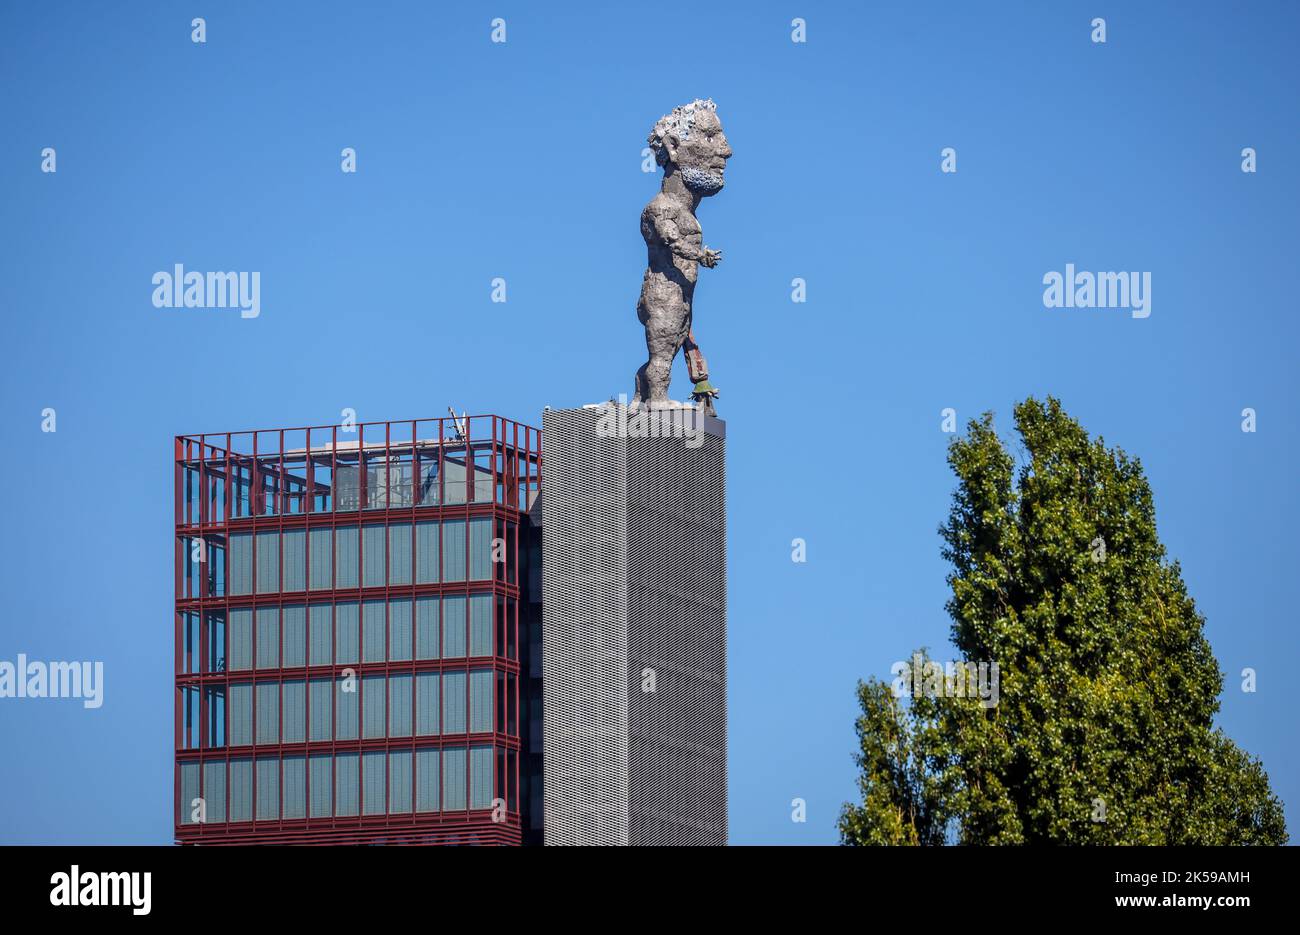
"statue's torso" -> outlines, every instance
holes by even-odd
[[[702,247],[702,230],[694,214],[669,197],[659,194],[647,205],[641,216],[641,233],[647,245],[648,259],[647,280],[656,275],[674,283],[688,304],[698,275],[698,262],[677,256],[666,241],[662,239],[656,225],[656,219],[661,227],[674,226],[679,236],[678,243],[688,245],[698,250]]]

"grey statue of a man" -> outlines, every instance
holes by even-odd
[[[648,263],[636,311],[645,329],[648,359],[637,373],[633,408],[645,402],[652,407],[667,405],[672,364],[679,348],[684,347],[688,373],[694,385],[692,397],[703,411],[711,413],[719,390],[710,383],[707,366],[692,334],[692,304],[699,264],[712,269],[720,262],[722,254],[703,245],[701,229],[695,214],[702,198],[718,193],[723,187],[726,161],[732,154],[712,100],[698,100],[675,108],[656,123],[647,141],[664,173],[660,191],[642,211],[640,226],[648,251]]]

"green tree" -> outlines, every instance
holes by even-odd
[[[1026,453],[1020,468],[998,437],[988,412],[950,445],[948,460],[959,480],[948,521],[940,528],[950,572],[952,641],[963,660],[998,664],[997,704],[986,707],[978,698],[954,696],[958,680],[944,675],[944,691],[913,693],[905,706],[892,686],[876,678],[858,684],[861,804],[844,804],[838,827],[844,844],[1284,844],[1287,838],[1281,806],[1261,765],[1212,725],[1223,680],[1177,562],[1169,562],[1157,537],[1152,493],[1138,461],[1093,439],[1049,397],[1045,405],[1032,398],[1015,407],[1015,425]]]

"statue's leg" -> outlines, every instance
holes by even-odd
[[[682,323],[685,314],[661,313],[647,315],[645,326],[648,361],[637,371],[634,404],[644,400],[654,404],[661,404],[668,401],[668,391],[671,379],[671,365],[684,338]]]

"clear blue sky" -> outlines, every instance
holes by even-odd
[[[939,412],[996,410],[1005,429],[1017,399],[1052,392],[1091,431],[1141,457],[1154,488],[1161,537],[1184,574],[1227,678],[1221,724],[1266,766],[1293,828],[1300,825],[1296,700],[1288,679],[1300,654],[1296,605],[1297,323],[1298,8],[1290,3],[802,3],[531,4],[7,3],[0,7],[0,298],[4,327],[0,656],[105,661],[105,706],[0,699],[0,842],[170,842],[172,700],[172,436],[176,433],[331,423],[349,406],[363,421],[438,416],[450,405],[540,423],[540,410],[628,393],[645,348],[634,310],[645,259],[637,218],[658,180],[640,169],[646,132],[673,104],[713,96],[734,151],[725,191],[700,208],[705,240],[726,258],[699,278],[696,322],[729,425],[731,823],[733,843],[832,843],[839,804],[854,794],[854,684],[924,644],[950,655],[939,536],[952,488]],[[196,270],[260,270],[262,314],[153,308],[151,275],[179,263]],[[1043,308],[1041,277],[1069,262],[1079,269],[1151,271],[1153,313]],[[207,44],[190,42],[191,17],[207,17]],[[1240,692],[1240,669],[1258,669],[1258,693]],[[507,43],[489,42],[491,17],[507,19]],[[1107,44],[1089,41],[1093,16],[1107,18]],[[807,18],[807,44],[790,42],[792,17]],[[958,173],[940,173],[942,148],[958,150]],[[358,173],[340,172],[341,148],[357,149]],[[507,279],[508,303],[490,303],[492,278]],[[40,173],[40,151],[57,149],[57,174]],[[43,408],[58,410],[57,434],[40,432]],[[1258,432],[1240,431],[1242,408],[1258,410]],[[791,563],[792,538],[807,540],[808,563]],[[1258,150],[1258,173],[1239,171],[1246,146]],[[790,302],[792,278],[807,280],[807,303]],[[807,823],[790,821],[792,798],[808,801]],[[675,395],[690,392],[679,361]]]

